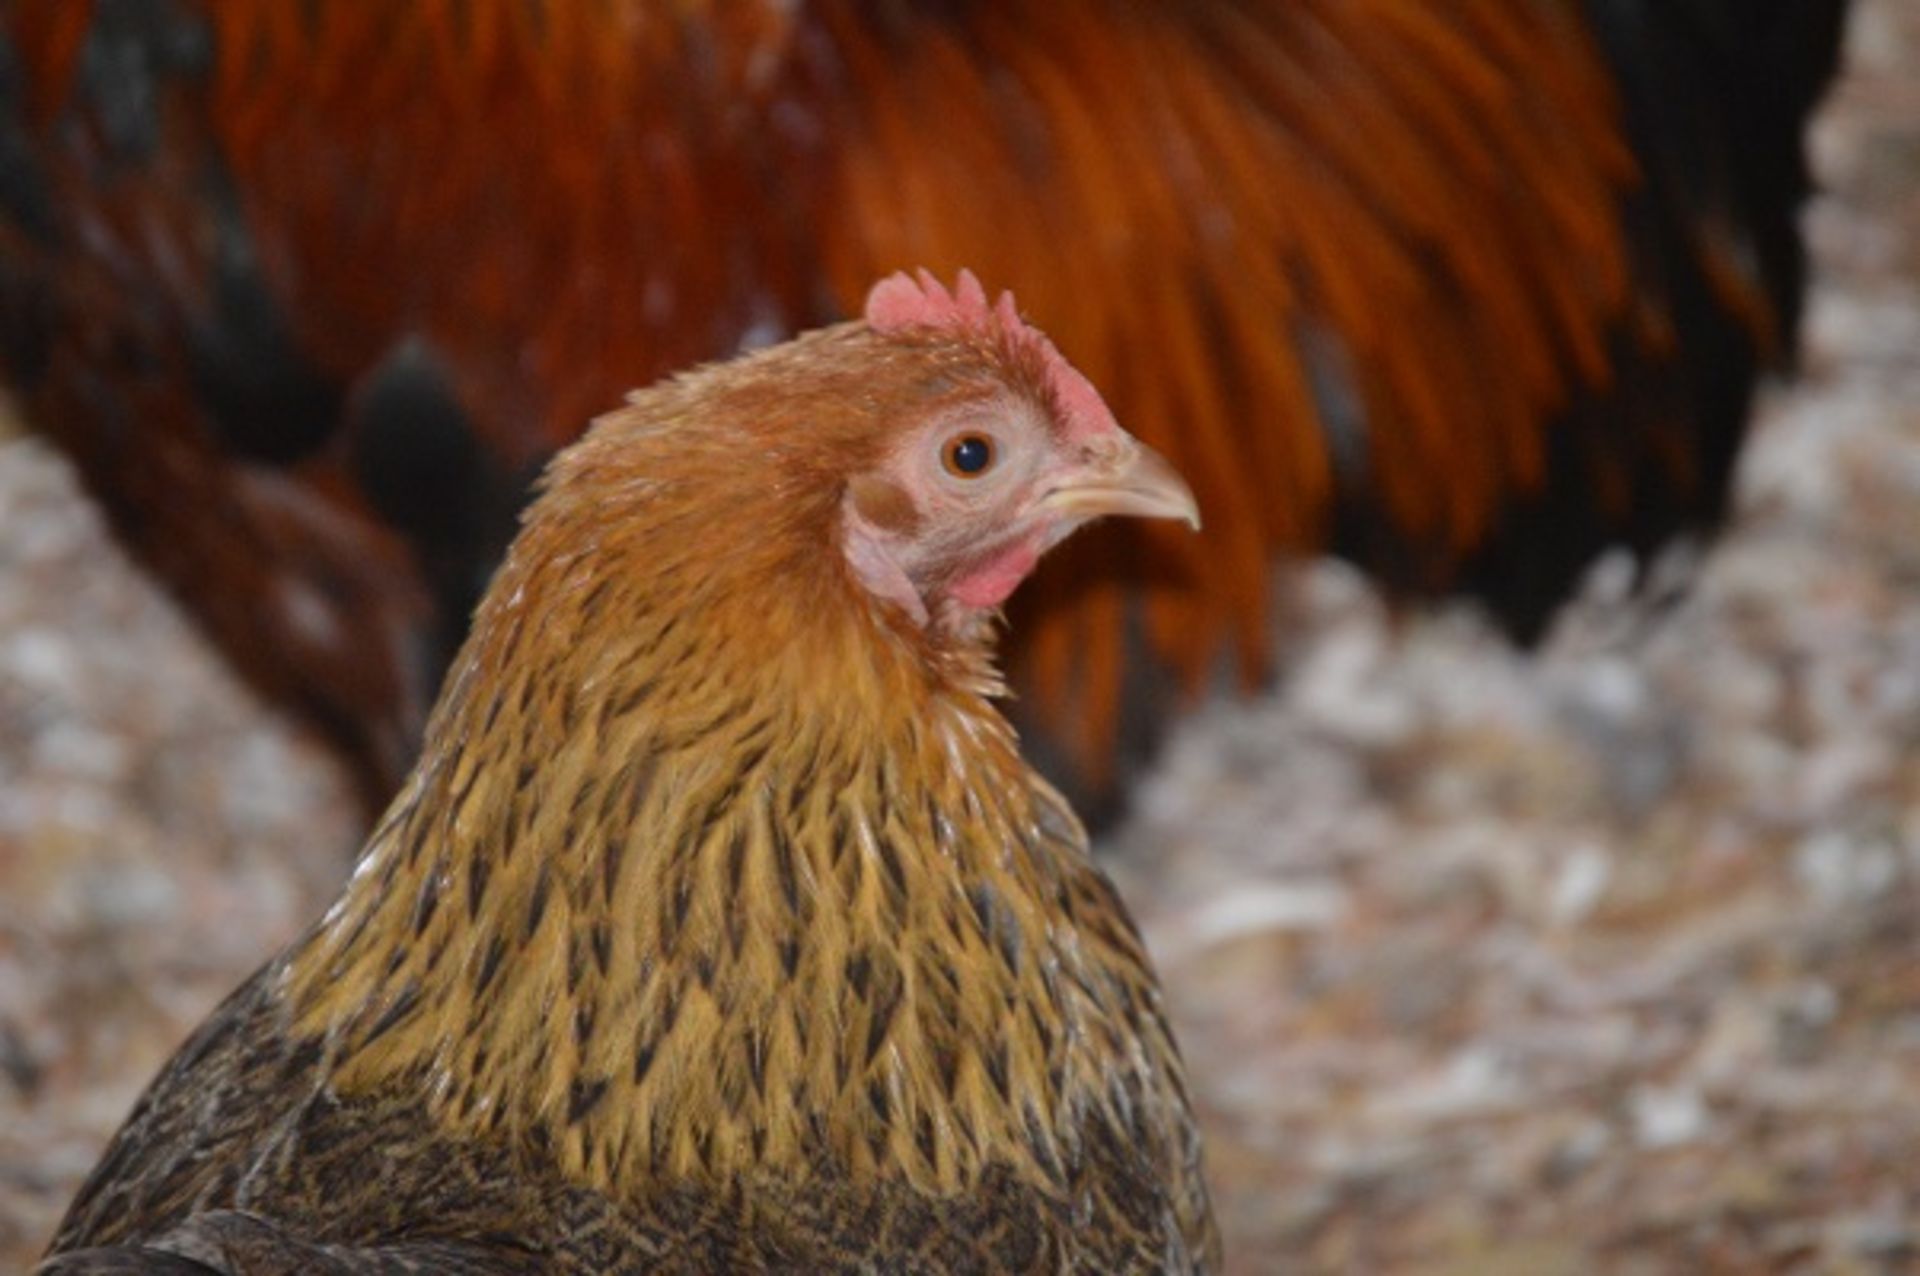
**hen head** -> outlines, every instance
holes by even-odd
[[[895,603],[917,622],[989,609],[1005,601],[1046,550],[1092,518],[1109,515],[1179,518],[1198,527],[1198,511],[1189,487],[1161,457],[1123,431],[1092,385],[1017,314],[1010,292],[991,305],[970,271],[951,293],[924,271],[916,279],[900,273],[876,285],[866,302],[866,323],[884,342],[929,355],[927,372],[874,464],[851,477],[844,504],[843,547],[854,572],[875,596]]]
[[[883,279],[869,294],[863,321],[841,324],[641,391],[558,458],[481,624],[495,607],[536,606],[549,633],[566,627],[567,598],[597,599],[589,628],[628,627],[621,617],[699,614],[743,644],[766,639],[746,660],[757,661],[843,608],[827,600],[852,589],[885,624],[919,636],[935,649],[976,647],[982,620],[1007,599],[1045,551],[1088,521],[1106,515],[1169,517],[1199,524],[1193,493],[1164,460],[1122,430],[1092,385],[1019,315],[1008,293],[992,303],[970,272],[951,291],[925,273]],[[630,632],[597,639],[609,651],[632,645]],[[586,570],[606,588],[575,590]]]

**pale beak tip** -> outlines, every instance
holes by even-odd
[[[1164,518],[1185,523],[1194,533],[1201,531],[1202,521],[1197,499],[1190,486],[1164,457],[1144,445],[1137,445],[1137,452],[1129,470],[1129,486],[1143,501],[1134,512],[1142,516]]]
[[[1197,500],[1191,490],[1184,482],[1175,478],[1175,484],[1160,488],[1162,496],[1158,510],[1147,516],[1160,518],[1185,524],[1191,532],[1199,533],[1202,528],[1202,520]]]

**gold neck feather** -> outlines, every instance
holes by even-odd
[[[424,1087],[436,1120],[466,1134],[549,1148],[565,1174],[620,1196],[667,1178],[719,1179],[759,1170],[795,1177],[822,1166],[855,1180],[900,1175],[929,1191],[959,1191],[994,1163],[1058,1186],[1073,1175],[1087,1121],[1179,1142],[1186,1108],[1177,1060],[1140,943],[1062,800],[1022,763],[1010,731],[985,697],[996,687],[981,643],[956,640],[936,651],[837,571],[731,558],[689,574],[645,538],[610,541],[613,520],[552,493],[523,540],[586,546],[573,554],[517,548],[487,604],[431,731],[427,757],[376,833],[344,896],[280,971],[298,1030],[327,1040],[333,1085],[344,1093]],[[729,584],[782,568],[801,573],[774,599]]]

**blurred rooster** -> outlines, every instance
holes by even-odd
[[[1181,1066],[1139,938],[1061,798],[1028,767],[996,710],[989,615],[1062,537],[1101,515],[1193,519],[1193,496],[1173,470],[1120,429],[1098,395],[1005,301],[992,308],[970,275],[956,292],[898,275],[874,289],[864,322],[844,324],[639,393],[560,458],[484,603],[431,723],[422,757],[327,916],[213,1013],[143,1097],[60,1226],[47,1276],[334,1273],[953,1273],[1193,1273],[1221,1262]]]
[[[1126,526],[1082,538],[1041,573],[1010,658],[1029,740],[1082,794],[1109,782],[1178,695],[1229,659],[1250,679],[1265,671],[1275,557],[1332,549],[1406,593],[1473,590],[1522,637],[1535,633],[1599,547],[1645,549],[1718,515],[1757,376],[1790,354],[1804,280],[1794,216],[1807,188],[1800,132],[1834,62],[1844,0],[1112,0],[776,3],[772,0],[330,0],[12,0],[0,26],[0,330],[8,378],[29,419],[71,454],[133,552],[175,589],[249,676],[330,731],[382,797],[411,761],[430,699],[541,461],[625,386],[850,314],[867,281],[896,267],[973,265],[1008,283],[1142,436],[1192,477],[1211,535],[1193,543]]]

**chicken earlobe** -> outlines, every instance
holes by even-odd
[[[887,534],[862,512],[856,489],[850,489],[845,503],[843,519],[843,552],[856,577],[876,599],[899,606],[918,626],[927,626],[929,614],[918,590],[886,546]]]

